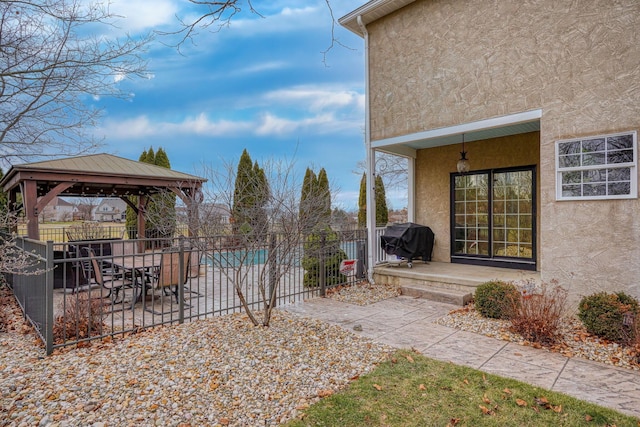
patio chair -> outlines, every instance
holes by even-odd
[[[175,297],[176,303],[180,303],[179,290],[179,286],[183,285],[188,281],[190,251],[182,251],[183,265],[182,277],[180,274],[180,253],[174,249],[162,251],[161,256],[160,267],[155,271],[151,273],[147,279],[149,287],[155,289],[162,289],[163,292],[170,288]]]
[[[92,249],[86,248],[91,264],[91,268],[94,280],[105,289],[109,290],[109,294],[104,298],[111,298],[114,305],[123,302],[118,300],[119,291],[126,287],[131,289],[135,284],[135,280],[128,278],[123,274],[114,272],[110,274],[106,274],[101,266],[101,262],[97,259]]]

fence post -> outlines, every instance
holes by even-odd
[[[185,285],[184,281],[186,270],[185,272],[186,266],[184,260],[184,254],[185,250],[184,245],[184,238],[180,236],[179,243],[179,281],[178,288],[179,310],[179,316],[178,320],[180,324],[184,323],[184,285]]]
[[[276,306],[277,299],[275,296],[277,284],[277,274],[276,270],[278,267],[277,263],[276,244],[276,233],[271,233],[270,236],[268,253],[269,273],[269,289],[268,296],[269,300],[268,302],[270,305],[273,301],[273,306],[269,306],[272,308]]]
[[[326,282],[325,259],[326,231],[321,231],[321,236],[319,252],[319,270],[320,292],[320,296],[325,298],[326,294]]]
[[[46,325],[44,329],[44,333],[46,352],[47,355],[51,355],[53,351],[53,338],[54,316],[53,297],[54,275],[54,258],[53,241],[50,240],[46,242],[46,258],[45,263],[46,267],[45,274],[45,289],[46,321]]]

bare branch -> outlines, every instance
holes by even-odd
[[[150,37],[113,39],[95,35],[95,28],[114,28],[113,17],[102,2],[87,3],[81,0],[45,0],[40,2],[20,1],[0,1],[0,159],[9,160],[13,158],[26,161],[30,156],[51,153],[58,155],[83,153],[94,149],[99,142],[87,135],[87,128],[96,124],[101,112],[87,102],[103,96],[128,97],[119,82],[125,79],[146,77],[146,62],[141,58]]]

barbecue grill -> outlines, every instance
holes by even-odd
[[[381,246],[387,255],[394,255],[402,259],[406,259],[410,269],[414,259],[421,258],[424,262],[431,261],[434,242],[434,234],[429,227],[413,223],[403,223],[388,226],[381,238]]]

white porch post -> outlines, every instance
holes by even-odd
[[[407,208],[408,222],[415,222],[415,157],[407,157],[408,166],[407,169]]]
[[[371,142],[370,125],[370,107],[369,84],[369,35],[361,16],[357,16],[357,21],[362,31],[364,40],[365,62],[365,135],[366,159],[366,205],[367,213],[366,217],[367,233],[367,275],[370,283],[374,285],[373,274],[376,255],[376,224],[375,185],[375,150],[372,146]]]

